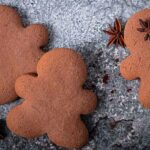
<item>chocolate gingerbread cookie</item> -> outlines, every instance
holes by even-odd
[[[3,104],[15,99],[17,95],[15,91],[15,82],[17,78],[21,75],[25,73],[34,72],[36,71],[36,66],[39,59],[42,55],[43,53],[40,49],[40,47],[46,44],[48,40],[48,33],[47,31],[42,25],[36,24],[25,27],[22,25],[20,17],[16,10],[8,6],[2,5],[0,5],[0,104]]]
[[[80,118],[80,114],[87,114],[94,110],[96,106],[96,95],[91,91],[81,88],[87,77],[86,65],[80,55],[70,49],[62,48],[56,48],[44,54],[38,63],[37,68],[37,75],[33,74],[33,75],[30,74],[24,75],[18,78],[15,85],[16,91],[19,96],[25,99],[23,103],[15,107],[8,113],[7,122],[8,126],[12,131],[18,135],[29,138],[37,137],[46,133],[47,133],[49,138],[57,145],[69,148],[76,148],[80,147],[84,145],[88,142],[88,132],[86,127]]]

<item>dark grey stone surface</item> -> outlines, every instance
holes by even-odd
[[[49,30],[50,36],[49,44],[46,48],[61,47],[68,47],[73,48],[83,56],[87,64],[88,68],[89,76],[87,81],[85,87],[89,89],[93,89],[96,93],[98,97],[98,104],[96,110],[91,114],[83,118],[89,130],[90,136],[89,143],[81,150],[150,150],[150,112],[148,109],[144,109],[140,104],[138,100],[137,94],[139,83],[138,81],[125,81],[119,74],[119,64],[128,54],[128,49],[119,48],[106,48],[107,36],[101,31],[108,26],[108,24],[112,24],[115,18],[120,18],[124,24],[130,16],[135,12],[144,8],[150,8],[150,0],[73,0],[0,0],[0,3],[7,4],[16,7],[19,11],[25,24],[32,23],[41,23],[47,26]],[[9,132],[5,139],[0,140],[0,150],[54,150],[63,149],[56,146],[49,141],[46,135],[45,136],[30,140],[24,139]],[[17,101],[1,106],[0,107],[0,118],[5,118],[7,113],[11,108],[19,102]],[[104,82],[104,78],[108,80]]]

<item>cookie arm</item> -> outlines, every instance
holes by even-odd
[[[30,42],[34,44],[33,45],[41,47],[42,46],[46,45],[48,41],[48,30],[42,25],[38,24],[35,24],[31,25],[25,28],[24,32],[25,36],[26,37],[30,37],[25,39],[31,39]]]
[[[32,75],[26,74],[27,75],[23,75],[17,79],[15,84],[15,88],[17,95],[20,95],[18,96],[25,98],[26,100],[27,96],[25,95],[30,95],[30,93],[35,93],[33,92],[37,89],[34,88],[38,87],[34,84],[36,84],[35,79],[36,81],[36,77]]]
[[[136,55],[132,55],[128,57],[121,63],[120,68],[120,72],[123,77],[128,80],[132,80],[138,77],[138,69],[139,65],[138,67],[139,61],[139,60],[137,56]]]
[[[87,114],[93,111],[94,111],[95,108],[97,103],[97,98],[95,94],[96,93],[91,92],[93,91],[86,90],[82,90],[81,94],[80,95],[79,99],[81,99],[80,108],[81,114]]]

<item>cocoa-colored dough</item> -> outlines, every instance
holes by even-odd
[[[56,144],[63,147],[70,148],[78,148],[84,145],[88,142],[88,133],[87,129],[82,121],[81,122],[80,115],[83,114],[87,114],[94,110],[96,106],[96,95],[91,91],[81,88],[87,77],[86,65],[80,55],[70,49],[62,48],[56,48],[44,54],[38,63],[37,68],[37,76],[29,74],[19,77],[16,82],[15,86],[17,94],[26,100],[23,103],[15,107],[8,113],[7,122],[9,129],[18,135],[25,137],[30,138],[36,137],[47,133],[49,138]]]
[[[129,57],[128,57],[122,62],[120,67],[120,71],[123,77],[128,80],[132,80],[138,78],[140,78],[141,82],[140,83],[139,95],[141,103],[147,108],[150,108],[150,64],[150,41],[148,40],[146,41],[144,40],[145,32],[140,32],[136,29],[141,27],[139,20],[140,19],[145,20],[150,18],[150,9],[145,9],[136,13],[128,20],[126,25],[125,28],[124,36],[126,45],[128,49],[129,49],[131,53]]]
[[[15,84],[16,78],[25,73],[31,72],[35,72],[36,70],[36,66],[39,59],[43,53],[40,49],[40,47],[46,44],[48,40],[48,33],[46,29],[41,25],[35,24],[25,27],[22,25],[20,17],[16,10],[8,6],[2,5],[0,5],[0,104],[3,104],[15,99],[17,95],[15,91]]]

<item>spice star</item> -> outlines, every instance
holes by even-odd
[[[107,30],[103,30],[104,32],[105,33],[109,35],[110,36],[107,46],[109,46],[113,44],[117,45],[116,46],[117,48],[119,44],[120,46],[125,47],[126,46],[124,40],[123,33],[122,32],[122,28],[120,23],[118,19],[115,19],[114,26],[113,28],[111,25],[109,25],[109,29]]]
[[[146,33],[144,37],[144,39],[145,41],[150,40],[150,17],[148,20],[147,18],[144,22],[142,19],[139,19],[139,22],[141,26],[141,28],[137,28],[138,31],[141,32],[145,32]]]

